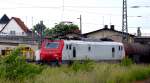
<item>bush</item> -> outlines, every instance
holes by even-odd
[[[10,80],[14,79],[12,80],[20,79],[20,80],[25,78],[32,77],[37,74],[39,74],[42,70],[43,68],[39,66],[33,64],[27,63],[24,57],[20,55],[21,53],[20,54],[20,49],[18,48],[16,49],[10,53],[11,54],[7,56],[1,61],[0,68],[0,76],[5,78],[8,79],[12,79]]]
[[[129,66],[133,64],[133,63],[132,59],[131,59],[127,57],[125,58],[121,61],[121,65],[124,66]]]
[[[93,61],[89,60],[84,60],[86,61],[76,61],[71,65],[71,69],[76,72],[79,71],[90,71],[94,68],[94,64]]]

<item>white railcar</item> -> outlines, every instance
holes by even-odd
[[[64,45],[63,49],[62,58],[63,61],[74,60],[85,60],[87,59],[99,61],[104,60],[104,61],[107,60],[105,61],[112,60],[122,60],[124,58],[125,54],[124,47],[122,43],[116,42],[94,42],[80,41],[66,40],[68,41],[64,41]]]

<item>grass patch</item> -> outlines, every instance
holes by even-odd
[[[132,59],[131,59],[127,57],[123,59],[120,64],[123,66],[129,66],[133,64],[133,63]]]
[[[85,61],[75,61],[70,67],[72,70],[76,72],[81,71],[89,71],[93,70],[94,66],[94,61],[88,59]]]
[[[0,64],[0,82],[3,83],[131,83],[134,81],[138,80],[142,80],[150,77],[150,65],[145,65],[139,64],[141,65],[134,64],[128,59],[123,60],[123,62],[115,64],[107,63],[95,63],[92,61],[88,60],[84,62],[80,63],[82,62],[77,61],[70,66],[64,65],[57,67],[43,66],[27,63],[24,58],[25,57],[20,57],[20,53],[19,49],[16,49],[8,56],[1,59]]]
[[[21,83],[132,83],[133,81],[146,79],[146,78],[150,77],[150,66],[146,65],[139,65],[133,64],[129,66],[123,66],[119,64],[115,64],[101,63],[95,63],[97,64],[93,64],[93,68],[89,71],[81,67],[81,69],[77,71],[73,69],[69,66],[63,65],[60,67],[45,67],[45,69],[40,74],[36,74],[34,78],[25,78],[25,80],[22,80]],[[9,81],[11,80],[3,81],[6,79],[0,79],[1,82],[10,83],[16,83],[16,80],[15,82]]]

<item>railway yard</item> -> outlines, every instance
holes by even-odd
[[[144,9],[140,8],[143,6],[135,6],[138,0],[132,1],[133,0],[128,1],[129,5],[127,4],[127,0],[118,1],[112,0],[88,0],[91,2],[80,0],[64,0],[60,1],[42,0],[43,1],[37,0],[24,1],[22,0],[14,1],[5,0],[6,5],[0,2],[2,6],[1,8],[0,6],[1,12],[5,14],[0,18],[0,83],[150,83],[150,42],[149,23],[149,16],[140,16],[143,15],[150,15],[145,13],[144,13],[149,6],[148,2],[145,2],[148,6],[143,5]],[[127,14],[127,8],[130,13],[132,8],[137,8],[142,9],[132,13]],[[5,13],[8,13],[14,17],[9,18]],[[134,17],[134,20],[133,21],[129,18]],[[140,17],[139,21],[135,17]],[[52,2],[57,2],[57,4],[53,4]],[[112,7],[111,6],[112,4],[117,4]],[[21,15],[22,12],[26,15]],[[139,16],[134,16],[135,13]],[[16,15],[18,17],[15,17],[12,15]],[[55,7],[51,6],[52,3]],[[122,8],[122,17],[121,14],[121,10]],[[132,6],[134,1],[134,6]],[[122,2],[122,7],[120,5]],[[78,18],[75,16],[80,16]],[[130,20],[128,23],[128,18]],[[30,16],[31,18],[29,22]]]
[[[20,58],[18,58],[18,53],[23,53],[19,50],[20,51],[13,50],[10,56],[0,57],[2,58],[0,62],[1,62],[0,67],[0,82],[3,83],[45,83],[49,82],[56,83],[68,83],[72,82],[77,83],[143,83],[149,81],[147,80],[150,76],[150,65],[148,64],[138,64],[134,63],[131,59],[124,59],[119,63],[113,63],[103,62],[95,63],[94,61],[90,60],[88,60],[81,64],[80,62],[76,61],[71,65],[62,65],[58,67],[56,66],[43,65],[32,63],[30,63],[26,62],[25,58],[21,58],[21,62],[22,61],[20,64]],[[15,58],[13,57],[11,56],[15,56]],[[142,81],[140,80],[144,80],[144,82]],[[6,70],[5,68],[6,66]]]

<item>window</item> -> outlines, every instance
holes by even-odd
[[[112,51],[113,52],[115,52],[115,48],[113,46]]]
[[[71,45],[70,43],[69,48],[71,51]]]
[[[89,46],[88,49],[88,51],[91,51],[91,46]]]
[[[120,52],[121,48],[119,45],[119,50]]]
[[[76,57],[76,49],[77,48],[73,47],[73,57]]]
[[[68,47],[68,43],[66,46],[66,49],[68,49],[69,45]]]
[[[25,32],[22,32],[22,35],[25,35]]]
[[[49,42],[51,43],[47,43],[46,48],[58,48],[59,43],[57,42]]]
[[[123,48],[124,47],[120,46],[122,52],[123,49]]]
[[[115,55],[115,48],[113,46],[112,51],[112,57],[116,56]]]
[[[15,31],[10,31],[11,36],[12,35],[15,35],[16,34]]]

